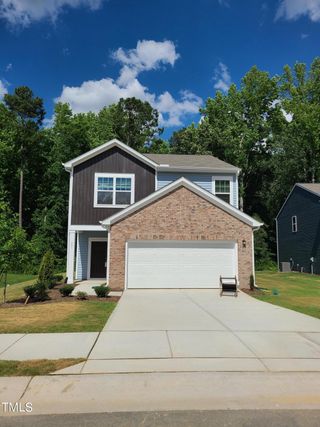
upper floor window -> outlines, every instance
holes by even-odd
[[[292,216],[291,220],[292,228],[292,232],[297,232],[297,216]]]
[[[126,207],[134,202],[134,175],[130,174],[117,174],[95,173],[94,207],[117,207],[122,208]]]
[[[222,179],[215,179],[214,183],[215,188],[214,189],[214,194],[218,197],[225,201],[225,202],[230,203],[230,197],[231,193],[230,188],[230,180]]]

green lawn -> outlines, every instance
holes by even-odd
[[[64,332],[97,332],[101,331],[117,303],[110,301],[105,301],[64,301],[45,304],[34,304],[21,307],[0,308],[0,333],[41,333]]]
[[[308,315],[320,318],[320,276],[297,273],[283,273],[266,271],[256,272],[256,283],[258,287],[262,289],[251,294],[251,295],[260,300],[301,312]]]
[[[36,275],[19,273],[8,273],[7,277],[7,281],[9,285],[13,285],[33,280],[37,277]],[[4,279],[2,276],[0,283],[0,287],[3,287],[4,285]]]
[[[40,360],[18,361],[0,361],[0,377],[5,376],[26,376],[45,375],[67,367],[83,362],[85,359],[78,358],[80,359],[69,359],[47,360],[46,359]]]

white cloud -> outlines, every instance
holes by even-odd
[[[12,70],[13,66],[12,63],[8,63],[6,67],[5,68],[6,73],[7,72]]]
[[[18,25],[25,27],[29,26],[32,22],[44,19],[49,19],[54,22],[62,11],[67,7],[71,8],[86,7],[92,10],[95,10],[99,8],[104,0],[0,0],[0,17],[6,20],[10,24],[14,26]]]
[[[0,80],[0,101],[6,93],[8,93],[6,85],[3,81]]]
[[[136,48],[128,50],[121,48],[117,49],[112,55],[115,60],[122,64],[122,68],[117,82],[120,84],[125,84],[137,77],[140,72],[157,69],[162,65],[169,64],[173,66],[180,55],[176,51],[174,43],[170,41],[157,42],[153,40],[143,40],[138,42]]]
[[[143,86],[137,77],[143,71],[158,69],[162,65],[170,64],[172,67],[179,56],[176,51],[174,43],[170,41],[158,42],[151,40],[138,41],[136,48],[126,51],[120,48],[111,55],[122,64],[118,78],[114,79],[107,77],[100,80],[85,81],[79,86],[72,87],[68,86],[64,86],[61,94],[56,100],[57,101],[69,103],[74,113],[86,112],[90,111],[97,112],[105,106],[118,102],[120,98],[135,97],[144,101],[148,101],[154,108],[157,108],[160,114],[159,121],[161,125],[170,126],[178,126],[182,125],[184,117],[189,114],[197,114],[202,103],[202,99],[196,95],[189,91],[182,91],[178,100],[176,99],[167,91],[159,95],[154,94],[145,86]]]
[[[311,21],[315,22],[320,21],[320,0],[281,0],[280,4],[276,13],[275,20],[277,20],[282,18],[288,20],[296,20],[303,16],[307,16]]]
[[[216,83],[214,84],[214,88],[223,92],[227,92],[231,84],[232,83],[230,74],[228,68],[224,63],[220,62],[219,63],[215,70],[214,75],[214,80]]]

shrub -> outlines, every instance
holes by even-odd
[[[98,298],[103,298],[107,297],[110,291],[109,287],[107,286],[101,285],[99,286],[94,286],[93,288]]]
[[[38,277],[38,281],[47,287],[47,288],[51,286],[51,285],[54,281],[54,277],[55,257],[51,249],[44,254],[44,255],[41,262]]]
[[[54,288],[57,284],[63,280],[63,275],[54,275],[51,282],[50,282],[48,286],[50,290],[51,289]]]
[[[48,295],[46,286],[43,284],[39,282],[38,282],[33,285],[31,285],[24,287],[24,292],[26,295],[26,296],[32,298],[30,299],[36,298],[42,301],[48,299]]]
[[[81,300],[85,300],[87,297],[87,293],[82,291],[78,291],[77,294],[77,299]]]
[[[23,289],[26,296],[32,299],[33,298],[35,297],[36,291],[36,286],[34,285],[30,285],[23,288]]]
[[[72,292],[74,288],[72,285],[66,285],[59,289],[59,290],[61,294],[61,295],[65,296],[65,297],[70,295]]]

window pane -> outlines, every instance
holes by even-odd
[[[108,191],[98,191],[97,196],[97,203],[100,204],[112,204],[113,202],[113,193]]]
[[[223,200],[228,203],[230,203],[230,198],[229,194],[216,194],[217,197]]]
[[[215,183],[215,192],[218,193],[229,193],[230,191],[230,181],[228,180],[216,180]]]
[[[131,202],[131,192],[117,192],[116,195],[116,204],[119,205],[129,205]]]
[[[113,178],[111,177],[98,177],[98,190],[107,190],[112,191],[113,189]]]
[[[116,178],[116,190],[119,191],[131,191],[131,178]]]

